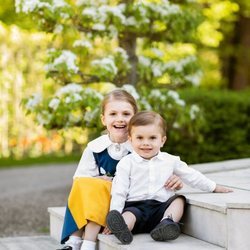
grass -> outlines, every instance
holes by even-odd
[[[67,155],[63,156],[51,155],[42,156],[34,158],[13,159],[11,158],[0,158],[0,169],[3,168],[8,168],[30,166],[39,165],[44,164],[42,165],[47,165],[53,163],[67,163],[78,162],[80,159],[81,155],[76,155],[72,154],[74,155]]]

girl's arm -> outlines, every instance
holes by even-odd
[[[87,146],[84,151],[82,155],[79,163],[73,178],[80,177],[91,177],[98,176],[99,174],[98,168],[92,151],[90,150],[88,146]]]

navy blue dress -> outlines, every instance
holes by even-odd
[[[101,168],[105,170],[106,174],[113,177],[116,171],[116,167],[119,161],[112,158],[111,157],[108,153],[107,149],[105,149],[105,150],[99,153],[93,153],[95,160],[99,170],[99,175],[105,175],[102,172]],[[71,234],[79,229],[76,224],[74,219],[67,204],[65,215],[61,239],[61,244],[64,244],[68,239]]]

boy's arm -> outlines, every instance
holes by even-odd
[[[176,162],[176,165],[174,169],[174,173],[181,177],[185,183],[186,183],[192,187],[195,188],[201,189],[201,190],[209,192],[224,193],[232,192],[232,190],[228,188],[218,185],[213,181],[208,178],[200,172],[190,167],[188,167],[186,163],[180,160]]]
[[[130,184],[130,176],[129,178],[130,172],[130,166],[129,161],[128,161],[124,158],[117,164],[116,173],[112,183],[111,195],[111,199],[110,210],[116,210],[120,212],[123,210],[127,196]]]

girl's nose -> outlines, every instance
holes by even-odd
[[[123,121],[124,119],[123,115],[118,115],[117,118],[118,121]]]

